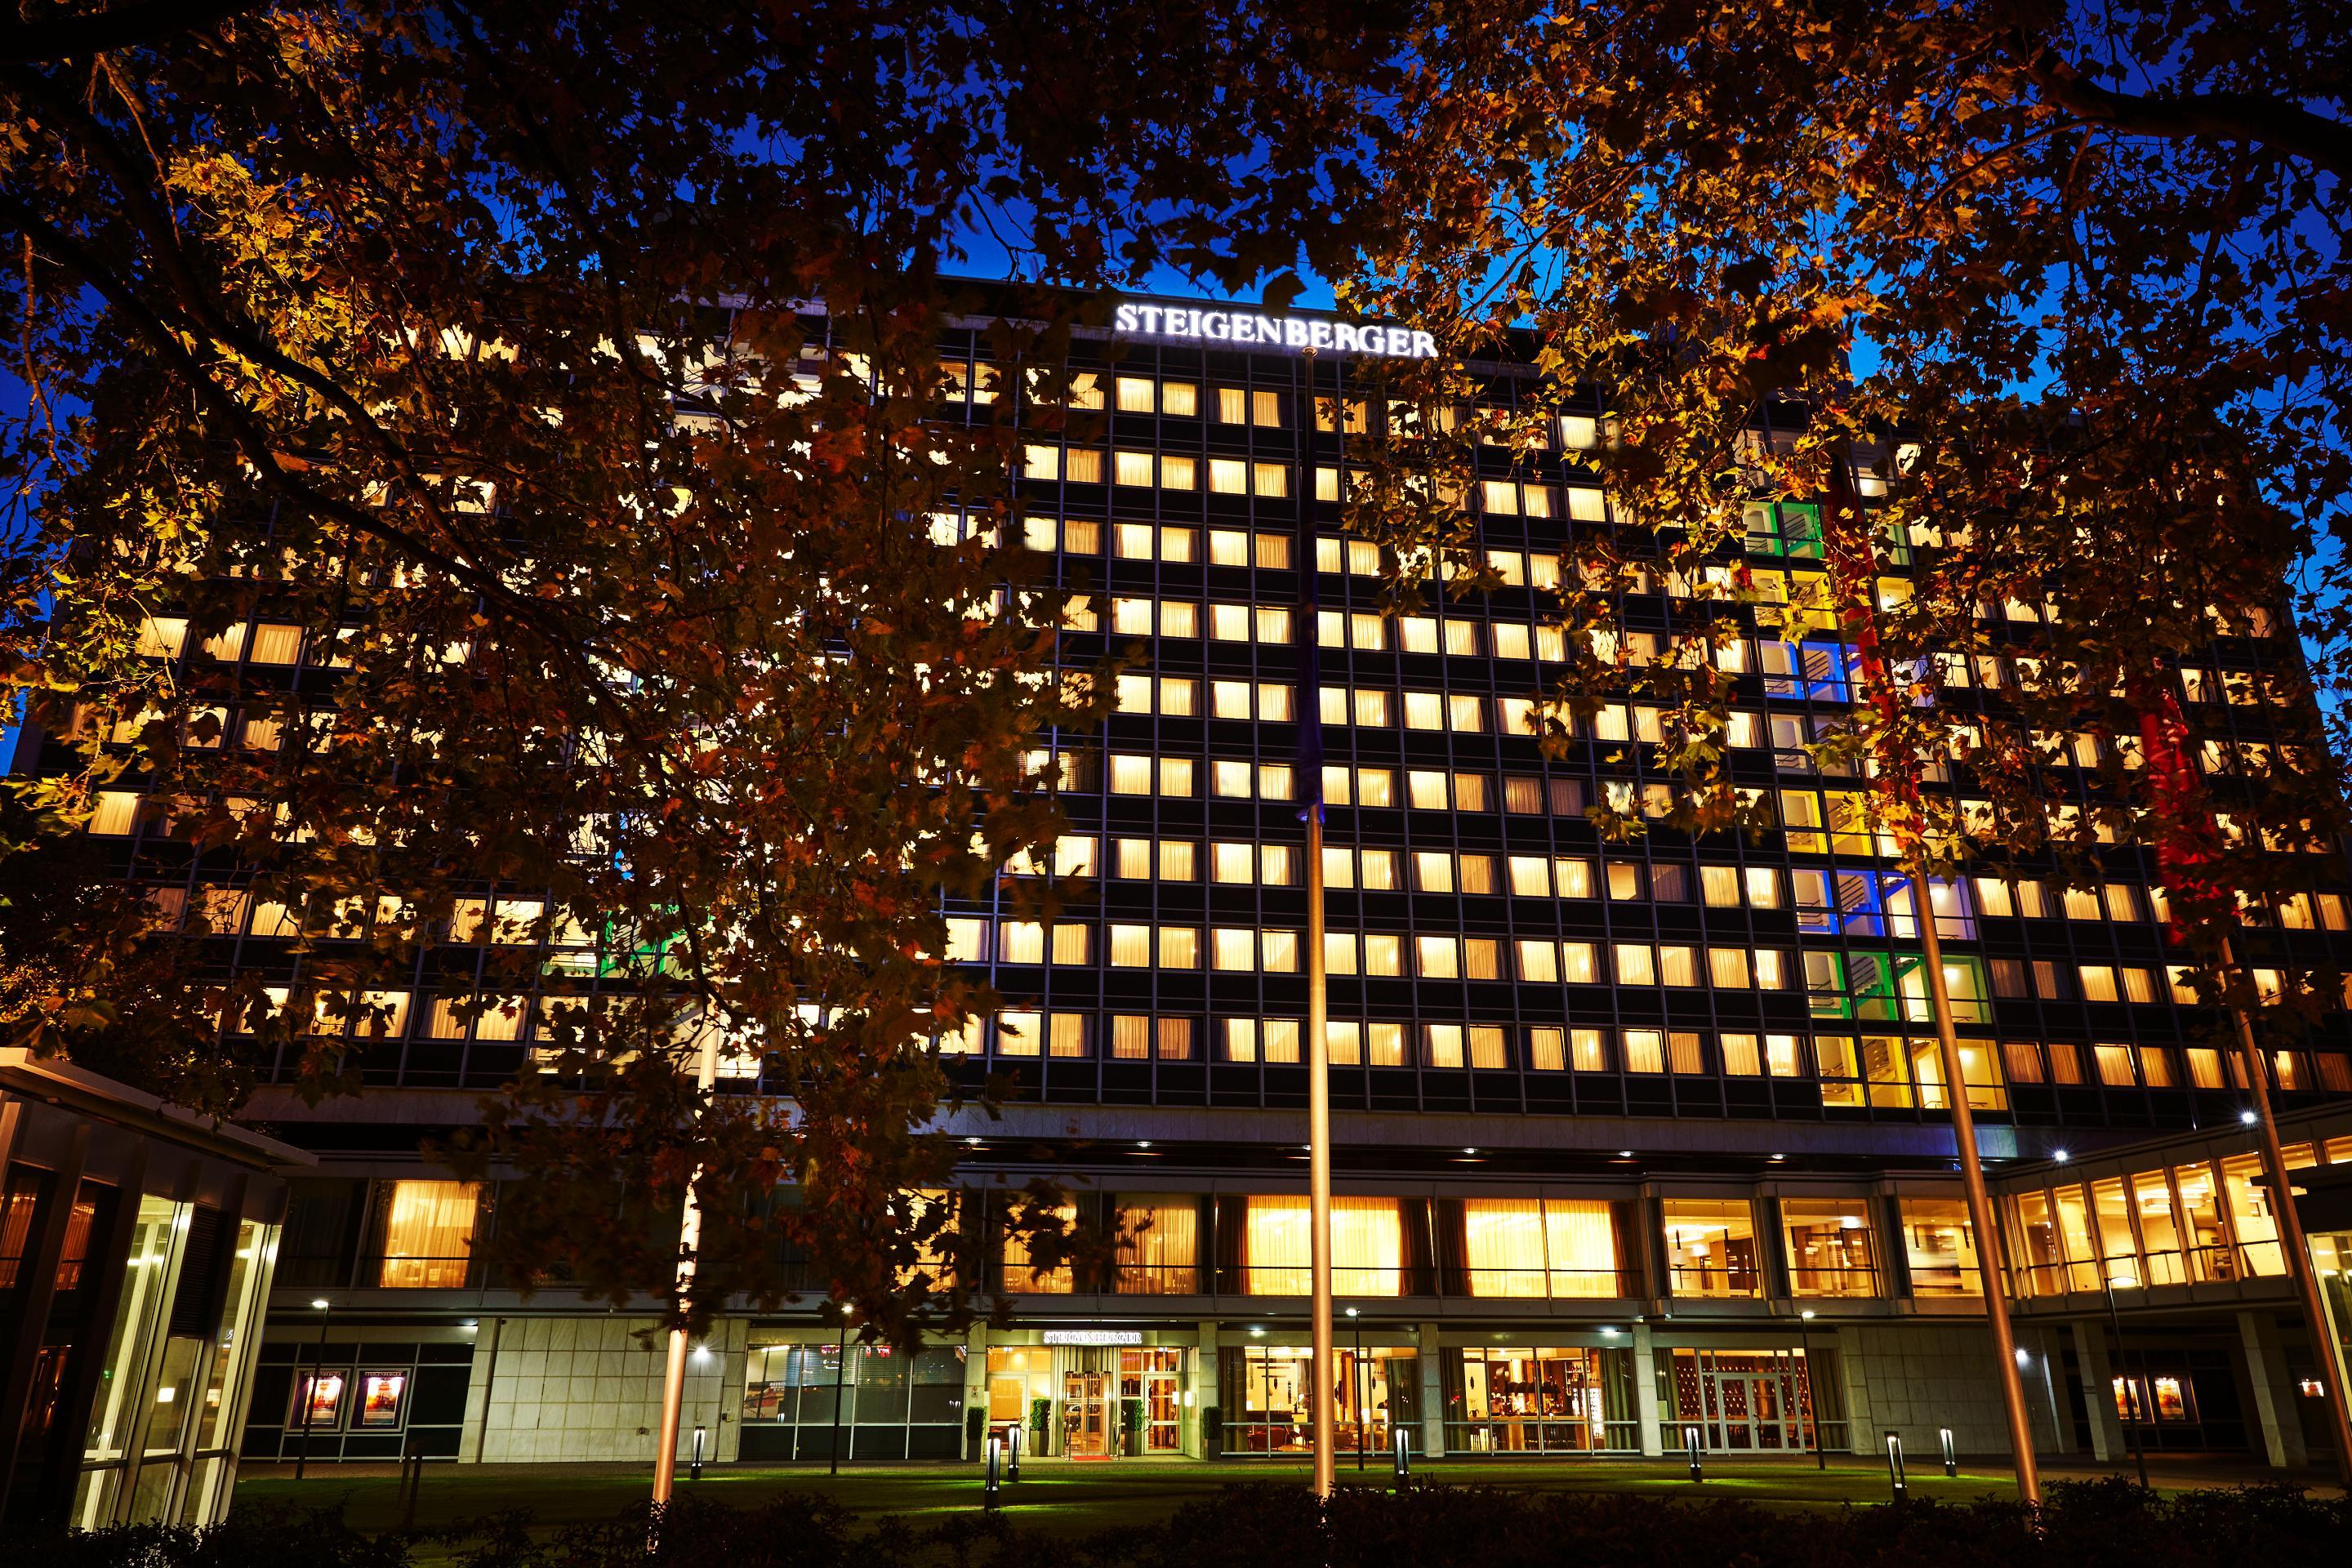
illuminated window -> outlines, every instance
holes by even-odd
[[[469,1182],[403,1180],[391,1183],[384,1210],[383,1256],[377,1284],[385,1289],[457,1289],[466,1286],[471,1243],[479,1206],[480,1184]]]
[[[1331,1200],[1333,1289],[1343,1296],[1393,1297],[1401,1294],[1403,1265],[1402,1224],[1398,1201],[1394,1198],[1336,1197]],[[1308,1199],[1304,1196],[1249,1196],[1243,1249],[1246,1292],[1253,1295],[1296,1297],[1309,1293],[1311,1268]]]
[[[1793,1295],[1849,1298],[1875,1296],[1879,1291],[1866,1202],[1861,1199],[1783,1199],[1780,1206]]]
[[[1669,1199],[1664,1200],[1664,1219],[1672,1293],[1678,1297],[1716,1298],[1758,1297],[1761,1291],[1752,1211],[1747,1201]]]
[[[1919,1297],[1979,1296],[1983,1288],[1977,1249],[1966,1204],[1958,1199],[1906,1197],[1899,1200],[1911,1293]]]

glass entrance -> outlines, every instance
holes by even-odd
[[[1181,1350],[1145,1347],[1120,1351],[1120,1394],[1122,1435],[1130,1421],[1139,1422],[1139,1450],[1146,1454],[1180,1452],[1181,1446],[1181,1393],[1180,1385]]]
[[[1072,1458],[1107,1458],[1112,1457],[1110,1414],[1110,1377],[1102,1372],[1074,1371],[1065,1373],[1063,1394],[1063,1455]]]
[[[1713,1452],[1799,1451],[1811,1447],[1813,1414],[1805,1359],[1801,1354],[1676,1350],[1673,1352],[1672,1373],[1675,1430],[1663,1435],[1670,1450],[1682,1447],[1682,1427],[1698,1426],[1704,1449]]]

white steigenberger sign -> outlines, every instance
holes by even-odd
[[[1117,309],[1115,326],[1117,334],[1316,351],[1319,353],[1413,359],[1435,358],[1436,345],[1430,332],[1390,326],[1223,309],[1121,303]]]

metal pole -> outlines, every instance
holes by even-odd
[[[1324,809],[1320,763],[1319,595],[1314,448],[1313,361],[1307,361],[1307,395],[1297,410],[1301,475],[1297,574],[1300,606],[1297,631],[1300,669],[1298,773],[1305,800],[1307,913],[1308,1152],[1310,1198],[1313,1489],[1318,1500],[1328,1500],[1336,1485],[1334,1347],[1330,1210],[1330,1135],[1327,979],[1325,955]],[[1334,426],[1344,426],[1344,384],[1335,371]],[[1344,480],[1344,456],[1337,469]]]
[[[1357,1402],[1357,1456],[1360,1473],[1365,1469],[1369,1418],[1369,1391],[1363,1351],[1361,1321],[1357,1309],[1349,1308],[1348,1313],[1354,1330],[1354,1381]]]
[[[2122,1368],[2123,1335],[2112,1277],[2102,1242],[2102,1276],[2106,1305],[2115,1343],[2114,1362],[2123,1377],[2126,1396],[2126,1407],[2129,1413],[2126,1434],[2137,1465],[2139,1483],[2145,1489],[2150,1485],[2141,1430],[2140,1412],[2144,1391],[2136,1392],[2127,1372]]]
[[[1803,1347],[1806,1397],[1818,1469],[1826,1472],[1826,1455],[1822,1441],[1818,1399],[1818,1389],[1810,1348],[1810,1328],[1814,1313],[1809,1310],[1801,1313],[1801,1342]]]
[[[686,1327],[681,1323],[668,1331],[663,1396],[658,1426],[652,1496],[656,1504],[667,1502],[673,1494],[684,1402],[688,1347]],[[692,1292],[701,1216],[696,1187],[702,1171],[698,1162],[689,1177],[682,1206],[676,1276],[677,1310],[683,1314]],[[697,1068],[698,1106],[706,1101],[716,1081],[718,1030],[708,1018],[701,1020]]]
[[[1842,439],[1831,456],[1823,521],[1825,551],[1844,637],[1853,645],[1865,696],[1883,725],[1879,771],[1894,806],[1889,816],[1910,888],[1928,977],[1928,991],[1971,1220],[1982,1260],[1985,1300],[2021,1498],[2032,1506],[2042,1502],[2040,1482],[2001,1268],[2000,1232],[1985,1186],[1953,1022],[1923,844],[1924,818],[1917,755],[1891,743],[1906,700],[1891,681],[1877,637],[1875,602],[1876,552],[1866,518],[1863,517],[1846,445]]]
[[[839,1329],[836,1364],[835,1398],[833,1412],[829,1463],[829,1474],[838,1476],[839,1469],[845,1370],[850,1352],[848,1325],[852,1313],[845,1306],[842,1312]]]
[[[1952,1016],[1930,887],[1922,868],[1922,858],[1915,853],[1908,865],[1916,923],[1921,935],[1948,1103],[1950,1107],[1972,1226],[1976,1232],[1989,1324],[1992,1335],[2021,1495],[2027,1503],[2039,1506],[2042,1496],[2032,1427],[2016,1357],[2016,1344],[2008,1305],[2000,1229],[1983,1174]]]
[[[1322,813],[1319,801],[1310,807],[1307,834],[1309,1073],[1309,1161],[1312,1305],[1311,1330],[1315,1397],[1313,1411],[1314,1493],[1318,1500],[1328,1500],[1336,1485],[1334,1392],[1330,1373],[1334,1363],[1330,1202],[1330,1133],[1327,991],[1324,955],[1325,929]],[[1306,700],[1319,702],[1319,695],[1310,692]],[[1302,635],[1314,636],[1311,626]]]
[[[2268,1075],[2254,1039],[2250,1018],[2242,1006],[2232,1003],[2231,1010],[2260,1132],[2264,1167],[2273,1194],[2276,1226],[2321,1368],[2322,1397],[2331,1424],[2339,1479],[2352,1488],[2352,1422],[2347,1422],[2346,1394],[2306,1239],[2295,1204],[2268,1091]],[[2231,941],[2223,937],[2220,954],[2224,966],[2236,968]]]
[[[331,1304],[326,1299],[320,1299],[311,1304],[320,1312],[319,1331],[314,1352],[311,1382],[303,1394],[304,1403],[302,1425],[294,1479],[299,1481],[304,1478],[318,1395],[318,1385],[322,1374],[323,1356]]]

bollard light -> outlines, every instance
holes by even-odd
[[[1958,1474],[1956,1447],[1953,1433],[1949,1427],[1939,1428],[1945,1472],[1948,1479],[1956,1479]]]
[[[689,1479],[697,1481],[700,1479],[703,1466],[707,1432],[703,1426],[698,1425],[693,1429],[691,1456],[689,1465]]]
[[[1895,1431],[1888,1430],[1885,1434],[1886,1451],[1893,1499],[1897,1501],[1905,1500],[1907,1494],[1901,1439]]]
[[[983,1508],[986,1512],[995,1512],[999,1503],[1000,1468],[1005,1447],[1004,1438],[992,1435],[987,1443],[983,1500]]]
[[[1395,1483],[1400,1493],[1409,1487],[1411,1468],[1408,1432],[1402,1424],[1392,1427],[1392,1466]]]
[[[1024,1428],[1016,1423],[1006,1429],[1006,1468],[1004,1479],[1007,1484],[1018,1483],[1021,1479],[1021,1462]]]
[[[1690,1479],[1694,1482],[1703,1482],[1703,1455],[1700,1428],[1694,1425],[1685,1426],[1684,1434]]]

